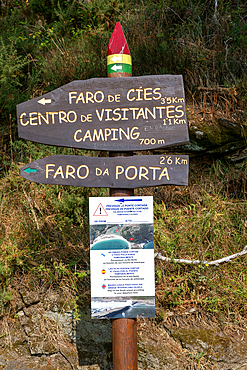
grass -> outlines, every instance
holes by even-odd
[[[76,307],[90,301],[89,273],[89,255],[88,200],[89,196],[108,196],[108,189],[80,188],[38,184],[29,182],[19,176],[20,165],[13,163],[0,181],[1,256],[0,261],[0,304],[2,313],[8,311],[15,315],[14,300],[16,287],[12,283],[24,276],[37,281],[44,280],[48,286],[52,285],[61,290],[64,285],[69,286],[74,297],[79,297],[75,303]],[[238,200],[229,183],[233,177],[238,178],[240,183],[246,183],[246,163],[240,167],[223,161],[203,158],[191,160],[189,186],[185,187],[169,186],[157,188],[138,189],[135,194],[154,195],[154,204],[155,250],[170,258],[200,259],[209,261],[221,258],[241,251],[247,243],[246,191],[242,190]],[[156,261],[156,296],[157,316],[161,319],[169,309],[181,313],[191,308],[202,309],[216,316],[223,324],[234,323],[242,326],[247,314],[246,257],[242,256],[230,262],[215,266],[182,264],[171,262]],[[32,151],[32,160],[40,156],[40,151],[55,150],[46,146],[31,144],[37,149]]]
[[[1,8],[0,69],[0,117],[3,121],[4,135],[10,134],[9,121],[11,116],[13,121],[12,135],[16,135],[16,104],[41,95],[72,81],[106,76],[106,60],[108,43],[116,22],[121,21],[132,56],[134,76],[158,74],[183,74],[186,96],[195,103],[201,101],[204,110],[207,105],[212,114],[219,106],[239,119],[245,118],[246,112],[247,83],[246,64],[247,60],[246,43],[247,39],[246,2],[233,0],[219,2],[216,10],[211,1],[195,1],[185,2],[180,0],[175,3],[169,0],[139,2],[134,0],[123,1],[101,0],[82,2],[76,0],[47,2],[18,0],[14,2],[7,0]],[[201,92],[199,88],[210,88]],[[3,138],[7,146],[8,139]]]
[[[223,163],[218,160],[210,165],[199,166],[192,162],[189,187],[180,188],[176,187],[170,190],[164,189],[159,190],[155,200],[155,243],[159,252],[163,255],[172,258],[184,258],[192,260],[196,259],[210,261],[225,257],[243,250],[247,243],[246,212],[246,192],[242,194],[242,199],[237,199],[228,182],[234,174],[246,183],[246,164],[240,170],[236,167],[229,165],[225,165],[223,173]],[[231,320],[241,321],[240,317],[246,317],[247,290],[246,285],[246,257],[244,256],[230,262],[214,266],[200,265],[194,266],[175,263],[166,263],[158,261],[156,265],[156,277],[157,281],[156,292],[159,304],[164,308],[168,309],[175,308],[182,312],[191,307],[195,307],[209,311],[224,321]]]

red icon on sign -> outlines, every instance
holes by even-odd
[[[103,273],[101,274],[105,274],[106,272],[106,270],[104,268],[101,272]]]
[[[97,207],[95,212],[94,212],[93,216],[108,216],[108,215],[105,209],[101,203],[99,203],[98,207]]]
[[[105,283],[104,285],[103,283],[102,288],[105,289],[106,287]]]

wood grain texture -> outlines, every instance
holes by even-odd
[[[165,75],[163,76],[148,76],[121,78],[98,78],[82,81],[74,81],[42,96],[20,104],[17,107],[18,131],[21,138],[45,144],[96,150],[122,151],[145,150],[185,144],[189,142],[184,93],[182,76]]]
[[[55,156],[46,157],[30,163],[22,167],[20,171],[21,176],[27,179],[38,183],[87,187],[106,187],[118,189],[132,189],[141,187],[145,187],[165,185],[188,185],[189,157],[184,155],[180,156],[172,155],[143,155],[124,157],[113,157],[109,158],[105,157],[90,157],[66,155],[53,155]]]

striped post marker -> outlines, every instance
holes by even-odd
[[[117,22],[115,28],[113,32],[108,46],[107,61],[107,71],[108,77],[132,77],[132,62],[130,53],[120,22]]]
[[[113,348],[113,370],[137,370],[137,323],[136,319],[114,319],[112,322]],[[108,46],[107,61],[107,71],[108,77],[113,78],[132,77],[132,65],[131,56],[120,22],[117,22],[113,32]],[[119,196],[124,197],[134,195],[134,189],[110,189],[110,196]],[[133,152],[110,152],[110,157],[124,157],[133,155]]]

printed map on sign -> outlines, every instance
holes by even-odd
[[[154,249],[153,226],[153,197],[127,197],[123,198],[119,197],[89,198],[90,232],[90,248],[91,292],[91,312],[92,318],[120,318],[151,317],[155,317],[155,295],[154,272]]]

